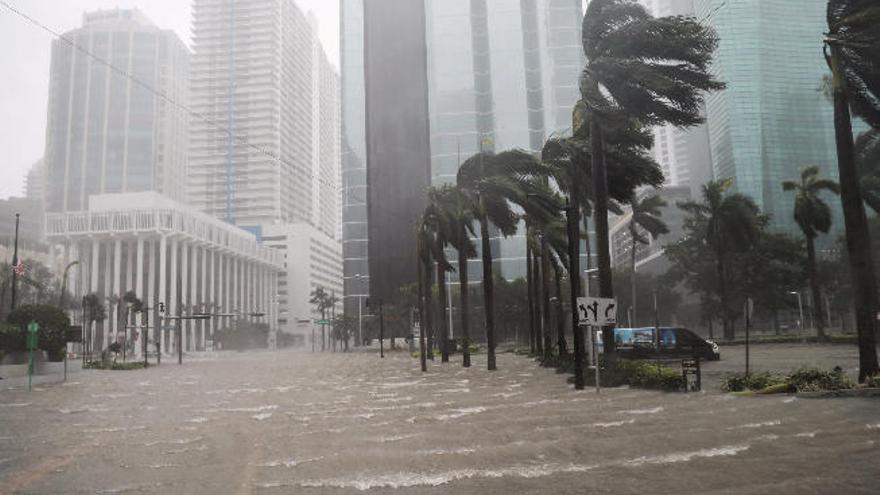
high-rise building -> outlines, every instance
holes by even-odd
[[[342,125],[342,245],[344,272],[344,303],[346,316],[358,314],[360,304],[369,294],[367,178],[365,95],[364,78],[364,43],[363,2],[359,0],[340,0],[340,45]]]
[[[227,0],[195,0],[193,10],[192,108],[201,118],[193,118],[189,161],[189,200],[195,207],[231,223],[258,231],[261,225],[300,222],[311,223],[333,237],[338,231],[339,134],[336,130],[339,110],[337,77],[317,39],[316,21],[302,12],[293,0],[254,0],[246,2],[231,2]]]
[[[45,166],[47,176],[51,178],[46,191],[48,211],[76,211],[88,208],[88,196],[95,194],[156,190],[176,200],[185,200],[186,154],[188,113],[181,108],[186,104],[189,63],[189,51],[173,31],[159,29],[137,10],[113,9],[84,13],[82,27],[68,32],[52,43]],[[75,49],[72,43],[84,50]]]
[[[794,195],[782,192],[781,181],[796,179],[804,166],[819,165],[823,176],[837,179],[832,105],[822,93],[823,79],[829,72],[823,56],[823,34],[826,30],[826,3],[816,0],[795,2],[788,0],[756,0],[735,2],[720,0],[694,0],[696,16],[717,30],[720,42],[712,70],[716,76],[727,84],[727,89],[708,95],[706,107],[714,177],[733,179],[736,190],[752,197],[762,210],[772,215],[771,226],[778,231],[799,233],[793,218]],[[835,213],[833,230],[842,227],[838,201],[830,201]]]
[[[653,157],[661,167],[666,179],[666,185],[689,187],[695,197],[699,196],[702,186],[713,178],[708,133],[706,123],[686,129],[682,129],[671,125],[656,126],[653,130],[654,138]],[[694,16],[694,0],[638,0],[654,17],[679,16]]]
[[[46,193],[46,171],[45,162],[42,158],[34,163],[27,174],[25,184],[25,198],[32,200],[37,201],[41,204],[45,201]]]
[[[460,163],[481,149],[504,150],[517,148],[539,153],[548,136],[570,132],[572,109],[579,97],[578,82],[583,63],[581,40],[582,2],[574,0],[446,0],[424,2],[424,46],[427,56],[428,105],[430,147],[430,184],[437,185],[454,182]],[[364,13],[361,1],[342,0],[342,41],[344,160],[344,242],[347,312],[356,311],[355,295],[365,293],[365,277],[376,276],[368,272],[367,212],[374,206],[368,204],[367,183],[366,142],[385,138],[365,131],[365,108],[379,107],[364,90]],[[493,251],[498,262],[496,272],[507,278],[525,276],[525,241],[521,235],[510,239],[492,238]],[[390,64],[405,65],[384,53],[375,53],[367,46],[367,60],[376,57]],[[391,25],[420,25],[417,19],[403,20],[399,13],[392,19],[384,19]],[[480,277],[479,260],[473,260],[472,274],[476,282]],[[406,221],[390,226],[399,229],[406,227]]]

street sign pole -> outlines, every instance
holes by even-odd
[[[745,375],[749,377],[750,369],[750,323],[754,306],[753,301],[749,296],[745,304],[745,317],[746,321],[745,330]]]
[[[31,321],[27,326],[27,346],[29,353],[28,378],[28,391],[32,391],[32,378],[34,367],[33,353],[37,346],[39,325],[36,321]]]
[[[598,342],[596,331],[601,331],[601,327],[590,327],[590,333],[592,349],[591,350],[593,354],[595,361],[595,381],[596,393],[599,394],[600,392],[600,368],[598,352]]]

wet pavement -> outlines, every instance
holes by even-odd
[[[233,354],[130,372],[83,371],[67,384],[37,386],[34,392],[0,385],[0,493],[267,493],[451,493],[464,494],[577,493],[778,494],[877,493],[880,486],[880,401],[869,399],[804,400],[789,396],[743,398],[717,393],[717,382],[707,381],[708,393],[672,394],[624,388],[575,392],[556,371],[539,368],[530,359],[500,354],[498,373],[484,371],[485,356],[475,356],[473,369],[435,363],[426,374],[419,372],[418,361],[398,352],[381,361],[374,354],[316,354],[288,351]],[[728,365],[736,367],[735,350]]]

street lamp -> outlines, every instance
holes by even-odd
[[[356,296],[358,299],[358,346],[363,345],[362,330],[362,320],[363,312],[362,314],[363,296],[362,292],[359,282],[358,287],[358,292],[359,292]],[[359,281],[365,277],[358,273],[354,275],[354,278]]]
[[[788,294],[791,295],[796,295],[798,299],[799,315],[800,315],[799,324],[798,322],[799,333],[803,341],[803,333],[804,313],[803,309],[801,291],[789,291]]]
[[[59,306],[63,312],[64,305],[65,293],[67,289],[67,285],[69,273],[69,270],[74,266],[78,265],[80,261],[74,260],[67,264],[64,270],[61,289],[61,293],[59,299]]]

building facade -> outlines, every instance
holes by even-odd
[[[52,179],[46,183],[46,208],[50,212],[79,211],[87,208],[89,195],[156,190],[175,200],[185,200],[186,154],[188,114],[181,106],[186,104],[189,63],[189,51],[173,31],[159,29],[137,10],[114,9],[84,13],[82,27],[63,34],[64,38],[87,50],[82,52],[61,39],[53,40],[45,156],[46,176]],[[110,63],[101,63],[87,53]]]
[[[823,56],[823,34],[826,30],[826,3],[816,0],[797,2],[785,0],[755,0],[744,2],[716,0],[694,0],[696,16],[717,30],[721,42],[711,71],[728,86],[725,90],[708,95],[706,108],[714,176],[719,179],[732,179],[736,190],[753,198],[763,211],[772,215],[771,226],[776,231],[799,234],[793,215],[794,194],[782,192],[781,181],[798,179],[802,167],[820,165],[822,175],[837,180],[832,104],[822,93],[823,79],[829,72]],[[840,232],[842,225],[839,202],[828,197],[834,213],[833,231]]]
[[[480,150],[503,150],[517,148],[539,153],[545,140],[552,135],[570,133],[572,109],[579,97],[578,82],[584,63],[581,41],[582,5],[576,0],[446,0],[424,2],[424,37],[428,90],[430,185],[454,183],[460,163]],[[346,314],[355,314],[358,298],[368,294],[370,274],[368,231],[369,194],[366,144],[365,109],[371,106],[364,86],[364,20],[363,1],[341,0],[342,25],[341,30],[343,106],[343,247],[345,260]],[[525,276],[525,241],[521,235],[511,239],[493,238],[492,244],[498,265],[495,271],[510,279]],[[482,273],[478,260],[472,260],[471,274],[478,283]],[[415,25],[415,19],[404,22]]]
[[[112,342],[130,341],[134,352],[142,353],[144,335],[148,336],[152,352],[156,343],[163,353],[176,353],[178,325],[183,351],[211,350],[214,330],[228,328],[242,320],[270,324],[270,331],[277,330],[278,312],[276,286],[284,267],[281,253],[259,243],[254,235],[153,192],[91,195],[87,210],[47,214],[46,237],[63,265],[75,260],[80,262],[71,272],[68,286],[76,301],[88,294],[96,294],[107,307],[107,316],[104,322],[87,325],[95,349],[104,349]],[[120,322],[120,312],[123,308],[117,301],[132,290],[148,309],[145,314],[138,314],[128,332]],[[211,315],[207,321],[174,320],[174,316],[190,316],[201,313]]]
[[[284,270],[279,274],[278,281],[277,299],[279,316],[278,323],[280,331],[290,336],[293,345],[305,345],[310,343],[316,323],[322,316],[310,301],[312,292],[319,288],[339,299],[331,313],[341,315],[343,311],[343,274],[341,245],[339,241],[307,223],[267,226],[263,232],[263,243],[281,253]]]
[[[255,0],[247,2],[232,2],[225,0],[195,0],[193,6],[193,58],[191,83],[192,107],[203,118],[192,121],[189,160],[189,202],[200,210],[233,224],[259,231],[261,225],[311,222],[332,236],[339,230],[339,182],[338,81],[317,39],[316,21],[302,12],[293,0]]]

